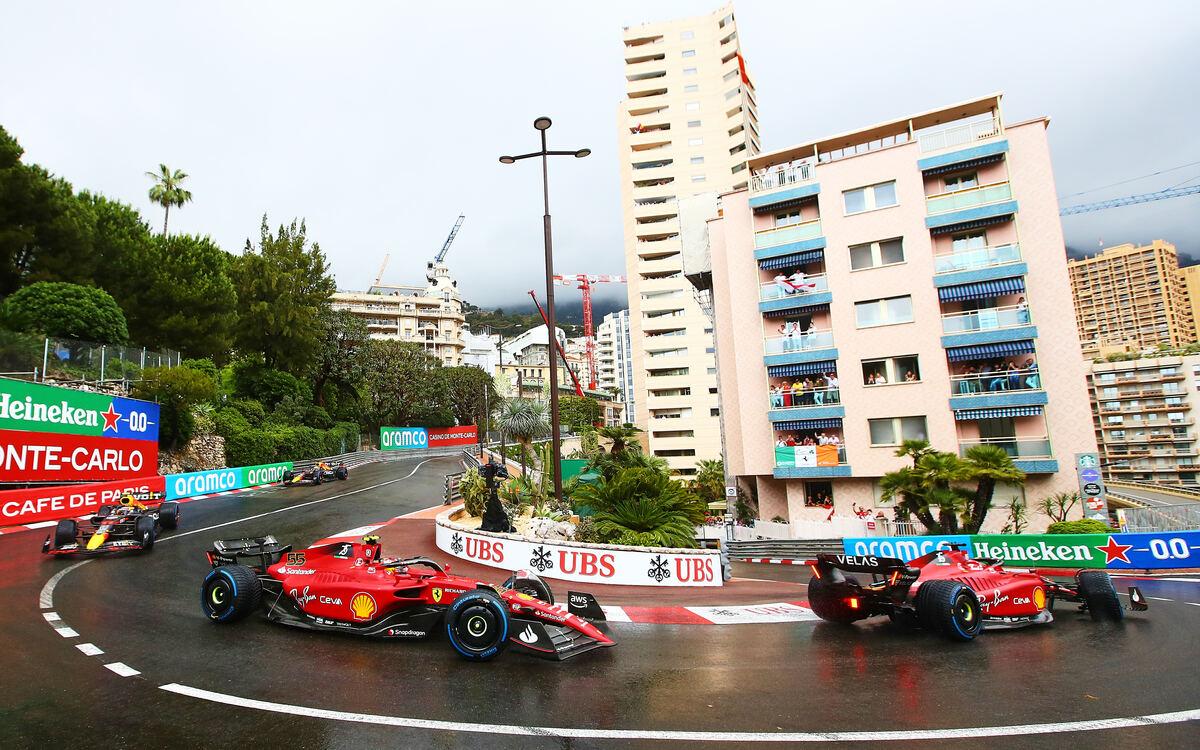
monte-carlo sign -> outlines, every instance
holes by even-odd
[[[475,444],[478,439],[477,428],[474,424],[454,427],[438,428],[414,427],[380,427],[380,446],[382,450],[414,450]]]
[[[158,404],[143,401],[0,378],[0,482],[100,481],[140,477],[157,474]]]

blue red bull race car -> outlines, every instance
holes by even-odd
[[[95,514],[86,520],[64,519],[58,521],[54,533],[45,539],[41,552],[55,556],[96,554],[123,551],[148,551],[152,549],[161,529],[176,529],[181,517],[179,504],[175,502],[164,502],[152,507],[127,493],[120,499],[120,504],[100,506]]]

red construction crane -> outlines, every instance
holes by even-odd
[[[584,397],[585,395],[580,383],[575,373],[571,368],[563,348],[559,343],[556,335],[552,335],[554,350],[558,352],[560,358],[573,383],[577,396]],[[549,322],[546,314],[539,302],[534,291],[530,289],[529,294],[533,300],[538,311],[548,328]],[[549,356],[549,366],[554,367],[554,357],[552,352]]]
[[[575,275],[562,274],[554,276],[554,284],[568,286],[578,284],[578,289],[582,291],[583,299],[583,319],[586,353],[588,368],[589,389],[593,390],[597,389],[597,368],[595,354],[595,344],[592,308],[592,285],[598,283],[626,283],[626,276],[611,275],[579,274]]]

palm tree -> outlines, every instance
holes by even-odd
[[[615,456],[619,456],[626,448],[629,442],[636,442],[631,440],[634,436],[643,431],[631,425],[621,425],[623,426],[604,427],[597,430],[599,436],[612,441],[610,449],[610,453]]]
[[[918,471],[913,467],[904,467],[896,471],[886,473],[879,479],[881,498],[885,501],[893,501],[906,513],[915,517],[932,533],[941,533],[941,527],[933,515],[928,498],[921,483]]]
[[[952,488],[954,483],[966,479],[967,475],[963,462],[953,453],[930,451],[921,456],[916,463],[916,469],[930,505],[939,508],[939,525],[944,533],[958,533],[958,516],[965,505],[962,496]]]
[[[1023,486],[1025,479],[1025,473],[1016,467],[1008,453],[998,446],[982,444],[968,449],[965,454],[963,464],[965,477],[976,481],[977,485],[969,504],[969,511],[964,517],[964,533],[971,534],[977,533],[982,526],[987,513],[991,506],[995,487],[998,482]]]
[[[524,399],[507,399],[500,410],[497,423],[503,434],[511,438],[521,446],[521,459],[522,475],[526,471],[528,450],[534,439],[546,433],[549,429],[549,416],[545,404]]]
[[[929,442],[925,440],[915,439],[905,439],[894,452],[894,456],[911,458],[915,467],[919,459],[926,454],[933,452]]]
[[[145,172],[147,176],[153,179],[155,183],[149,191],[149,198],[165,208],[163,236],[167,236],[169,213],[171,206],[181,207],[187,202],[192,200],[192,193],[182,187],[182,182],[188,178],[187,174],[177,169],[172,171],[164,164],[159,164],[159,172]]]

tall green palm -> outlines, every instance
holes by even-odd
[[[619,456],[627,447],[630,442],[637,443],[633,438],[643,430],[630,425],[620,425],[622,426],[604,427],[600,428],[596,431],[600,437],[607,439],[611,441],[610,453],[615,456]]]
[[[915,466],[918,460],[923,456],[933,451],[928,441],[917,439],[905,439],[894,452],[894,456],[910,458]]]
[[[511,438],[521,446],[521,465],[523,475],[526,471],[528,451],[534,439],[546,433],[550,428],[548,411],[545,404],[524,399],[507,399],[500,410],[497,420],[497,424],[505,435]]]
[[[167,236],[169,213],[171,206],[182,207],[185,203],[192,200],[192,193],[182,187],[183,181],[187,179],[188,175],[180,170],[171,170],[164,164],[159,164],[159,172],[145,172],[147,176],[153,179],[155,183],[149,191],[149,198],[165,208],[163,236]]]
[[[958,533],[958,518],[964,504],[960,495],[953,490],[953,484],[967,478],[964,464],[955,454],[945,452],[932,451],[920,456],[916,462],[916,470],[920,476],[920,482],[924,489],[930,505],[938,508],[939,514],[938,521],[943,533]]]
[[[964,516],[964,533],[973,534],[979,531],[991,506],[996,484],[1000,482],[1017,485],[1023,485],[1025,481],[1025,473],[1016,467],[1008,453],[998,446],[982,444],[974,446],[966,451],[963,462],[964,472],[967,478],[976,481],[977,485],[969,504],[968,512]]]

